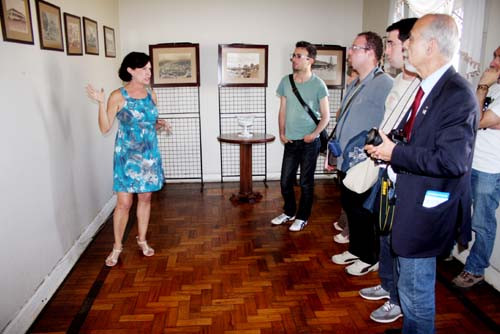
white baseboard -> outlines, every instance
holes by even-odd
[[[4,329],[2,333],[7,334],[12,334],[25,333],[45,306],[47,302],[57,290],[60,285],[66,277],[88,245],[92,240],[96,233],[112,212],[116,205],[116,195],[113,195],[103,208],[80,236],[73,246],[57,264],[51,272],[46,277],[37,289],[34,294],[15,316],[7,325]]]

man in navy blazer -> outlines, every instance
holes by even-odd
[[[365,148],[371,157],[389,162],[396,191],[396,206],[392,234],[392,247],[398,258],[400,277],[397,285],[404,317],[402,333],[434,333],[436,257],[450,251],[456,237],[464,244],[471,239],[471,195],[470,182],[473,147],[477,126],[478,106],[474,94],[467,83],[449,64],[458,46],[458,30],[452,17],[444,14],[429,14],[419,19],[411,31],[410,38],[404,44],[408,51],[408,60],[416,69],[422,80],[423,96],[416,110],[413,127],[409,126],[411,109],[400,125],[407,143],[395,143],[382,133],[383,143],[375,147],[368,144]]]

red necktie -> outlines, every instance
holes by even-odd
[[[409,140],[411,136],[411,132],[415,121],[416,115],[420,105],[424,92],[421,87],[420,87],[415,97],[414,101],[412,105],[412,111],[410,116],[408,120],[404,126],[403,130],[407,140]]]

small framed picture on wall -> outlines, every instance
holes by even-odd
[[[317,49],[317,56],[315,61],[312,66],[312,71],[324,81],[328,88],[335,89],[344,89],[345,81],[346,48],[338,45],[315,45]]]
[[[64,51],[62,27],[61,22],[61,12],[59,7],[42,0],[36,0],[36,8],[38,23],[40,42],[41,49],[60,51]]]
[[[0,13],[0,19],[2,27],[3,39],[5,41],[30,44],[34,44],[33,32],[32,28],[30,7],[29,0],[1,0]]]
[[[219,46],[218,70],[219,74],[219,86],[250,87],[267,87],[267,71],[268,45],[236,44],[224,44]]]
[[[114,29],[106,26],[103,26],[105,50],[105,57],[109,57],[114,58],[116,57],[116,51],[115,36]]]
[[[82,31],[81,28],[81,18],[77,16],[68,13],[64,13],[63,17],[64,17],[65,34],[66,42],[66,51],[68,55],[83,55]]]
[[[151,59],[152,71],[152,86],[166,87],[183,86],[200,86],[199,57],[199,44],[185,43],[163,43],[165,44],[150,45],[149,50]]]
[[[98,29],[97,22],[93,20],[83,16],[83,27],[84,35],[85,53],[88,54],[95,55],[99,55]]]

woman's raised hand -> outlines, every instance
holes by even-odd
[[[90,98],[98,102],[99,103],[104,103],[105,101],[105,97],[103,88],[99,89],[101,90],[97,90],[90,84],[89,83],[86,87],[87,93]]]

